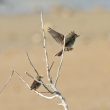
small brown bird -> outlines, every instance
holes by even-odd
[[[33,83],[31,84],[31,87],[30,86],[31,90],[33,89],[35,90],[38,89],[41,86],[41,83],[39,82],[38,81],[41,81],[41,80],[43,77],[42,76],[37,76],[37,80],[34,80]],[[37,81],[37,80],[39,80]]]
[[[80,35],[78,35],[74,32],[69,33],[67,36],[65,36],[62,34],[58,32],[57,32],[51,28],[49,26],[48,31],[50,34],[57,42],[58,43],[62,45],[63,45],[64,37],[66,37],[65,40],[65,47],[64,51],[68,51],[73,50],[73,45],[75,41],[75,39]],[[62,50],[58,52],[55,56],[61,56],[63,51],[64,50]]]

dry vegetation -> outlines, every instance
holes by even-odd
[[[77,41],[74,46],[74,51],[69,53],[65,53],[65,60],[63,66],[62,72],[63,74],[60,79],[58,83],[61,90],[64,96],[67,97],[67,102],[69,103],[70,109],[79,110],[110,110],[110,85],[109,87],[110,81],[110,48],[110,14],[109,12],[97,10],[98,11],[84,12],[75,12],[70,14],[64,13],[60,15],[55,12],[57,14],[49,14],[45,15],[45,22],[46,20],[45,28],[51,26],[55,28],[65,34],[74,29],[81,36]],[[10,75],[10,71],[14,68],[23,76],[25,80],[31,83],[33,81],[25,75],[25,71],[27,71],[35,76],[36,75],[30,66],[25,54],[25,50],[29,50],[28,51],[33,62],[36,66],[38,70],[43,75],[45,81],[46,75],[44,64],[43,66],[44,59],[42,60],[44,53],[42,47],[42,41],[43,41],[40,28],[40,19],[39,15],[24,15],[20,16],[1,16],[0,19],[0,62],[1,60],[0,67],[0,84],[1,86]],[[0,109],[5,110],[11,109],[12,110],[20,110],[18,109],[24,110],[24,109],[28,110],[33,109],[33,110],[38,109],[42,110],[47,109],[51,109],[58,110],[62,109],[57,106],[53,101],[48,101],[37,96],[28,90],[21,82],[15,74],[9,85],[5,90],[0,96]],[[48,33],[45,34],[49,37],[47,38],[48,44],[48,48],[50,51],[50,56],[54,55],[54,52],[59,50],[59,46],[56,47],[57,44],[53,40]],[[56,69],[57,63],[52,71],[53,76],[55,76],[54,72]],[[56,60],[60,61],[57,57]]]

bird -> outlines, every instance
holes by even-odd
[[[65,46],[64,51],[69,51],[73,50],[73,45],[77,37],[79,37],[79,35],[78,35],[73,31],[68,34],[65,36],[62,34],[56,31],[49,27],[48,30],[49,34],[56,40],[56,42],[62,45],[63,45],[64,41],[64,36],[65,38]],[[63,49],[56,54],[54,55],[57,56],[61,56],[63,51]]]
[[[34,80],[31,85],[30,88],[31,90],[35,90],[39,88],[41,85],[42,84],[38,81],[42,81],[40,80],[44,77],[40,76],[36,76],[38,77],[36,79],[38,80]]]

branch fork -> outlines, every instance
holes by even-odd
[[[25,73],[34,80],[41,84],[49,94],[46,95],[42,92],[38,92],[37,90],[33,89],[31,90],[34,92],[38,95],[48,100],[55,99],[53,98],[57,98],[59,99],[61,103],[57,104],[63,106],[64,110],[68,110],[68,106],[66,102],[64,97],[63,97],[61,93],[57,88],[57,83],[60,77],[61,73],[61,69],[63,62],[64,57],[65,41],[65,37],[64,40],[63,46],[62,48],[63,50],[59,65],[57,70],[55,79],[53,79],[50,73],[51,73],[51,70],[54,64],[54,60],[50,66],[49,61],[48,53],[46,47],[46,39],[44,27],[43,14],[43,12],[41,12],[41,25],[43,40],[43,46],[45,58],[45,61],[47,77],[49,83],[47,84],[41,79],[39,80],[35,78],[27,72]],[[12,77],[14,73],[17,74],[17,75],[19,78],[25,85],[30,91],[31,89],[31,87],[30,86],[19,73],[14,70],[13,69],[12,73],[9,78],[4,85],[0,91],[0,95],[7,86],[12,78]],[[39,73],[33,64],[28,54],[28,52],[26,52],[27,57],[29,62],[31,66],[34,70],[38,77],[41,77]]]

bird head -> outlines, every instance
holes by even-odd
[[[37,76],[36,79],[40,81],[43,77],[44,76]]]
[[[80,36],[81,35],[76,34],[73,30],[70,34],[70,36],[72,36],[76,38]]]

